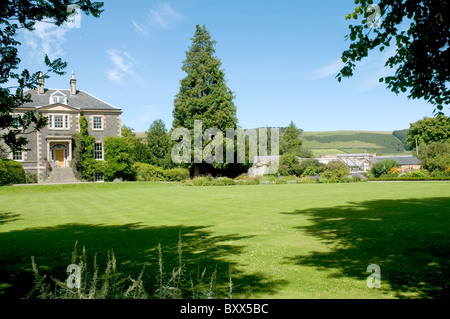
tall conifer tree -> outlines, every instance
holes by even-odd
[[[179,127],[183,127],[192,131],[194,127],[194,120],[201,120],[203,130],[214,127],[224,132],[228,128],[236,128],[237,121],[236,112],[236,108],[233,102],[234,96],[232,91],[227,87],[225,79],[225,74],[221,67],[221,61],[215,55],[215,42],[211,37],[206,27],[197,25],[195,33],[192,39],[192,45],[186,53],[186,59],[183,63],[182,70],[186,72],[187,76],[180,81],[180,89],[175,99],[173,114],[174,119],[173,124],[174,128]]]

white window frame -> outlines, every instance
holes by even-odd
[[[92,117],[92,129],[95,131],[100,131],[104,130],[104,120],[103,116],[95,115],[93,116]],[[96,128],[95,126],[96,122],[95,120],[96,118],[100,118],[100,128]]]
[[[94,151],[93,156],[95,160],[104,160],[104,156],[103,143],[99,143],[97,142],[95,143],[94,144]],[[101,148],[100,150],[96,149],[97,144],[98,146],[99,144]],[[99,157],[97,156],[100,151],[101,153],[101,158],[97,158]]]
[[[24,158],[24,152],[20,150],[18,151],[12,152],[12,160],[19,162],[22,162]]]
[[[104,182],[104,173],[99,172],[95,172],[94,175],[94,181],[97,182]]]
[[[60,130],[69,130],[70,128],[70,120],[69,115],[65,114],[49,114],[48,117],[48,125],[49,129]],[[61,117],[61,121],[62,127],[56,127],[56,117]]]
[[[50,99],[49,104],[57,104],[55,103],[67,104],[67,97],[65,96],[52,96],[54,95],[50,96]]]

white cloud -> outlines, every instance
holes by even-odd
[[[336,60],[314,71],[314,78],[316,79],[320,79],[332,76],[335,77],[338,73],[344,66],[344,64],[341,59],[336,59]]]
[[[162,28],[169,28],[173,24],[181,20],[183,16],[172,8],[169,3],[161,3],[154,9],[150,9],[149,14],[150,24],[157,25]]]
[[[114,49],[107,50],[107,54],[109,58],[113,65],[113,67],[107,70],[107,76],[110,81],[121,83],[125,75],[134,75],[133,67],[134,65],[134,60],[126,51],[122,51]]]
[[[142,25],[138,24],[133,18],[132,23],[132,24],[136,32],[140,34],[146,38],[148,37],[148,31],[146,26],[145,25],[145,24]]]
[[[150,29],[153,28],[169,29],[171,27],[175,24],[183,20],[184,16],[178,12],[168,3],[164,2],[165,3],[159,3],[156,7],[150,8],[144,22],[139,22],[133,19],[131,22],[135,31],[139,34],[146,38],[148,37]]]
[[[26,31],[24,36],[25,40],[25,44],[29,46],[33,50],[30,50],[30,55],[33,57],[37,57],[41,59],[43,55],[47,54],[51,60],[55,59],[64,55],[63,47],[66,40],[67,33],[69,32],[69,28],[65,25],[59,27],[49,22],[39,21],[34,26],[35,30],[30,32],[31,31]]]

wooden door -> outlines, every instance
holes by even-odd
[[[64,149],[56,149],[54,150],[55,154],[55,160],[58,161],[58,166],[62,167],[63,165],[64,167]]]

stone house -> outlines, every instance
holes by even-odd
[[[74,147],[73,134],[81,132],[79,122],[81,114],[87,118],[89,135],[95,137],[94,153],[93,157],[98,160],[103,160],[103,140],[107,137],[121,137],[121,110],[82,90],[77,89],[75,76],[72,72],[69,89],[51,89],[45,88],[44,78],[41,73],[39,80],[39,87],[34,90],[26,90],[24,94],[31,94],[31,102],[27,103],[16,109],[15,114],[22,114],[27,111],[40,112],[48,119],[48,125],[38,132],[32,132],[26,136],[28,140],[27,151],[8,153],[10,159],[21,162],[26,172],[36,175],[39,183],[45,181],[49,174],[50,169],[56,171],[61,168],[68,168],[72,159],[72,154]],[[95,176],[99,181],[103,176]]]

